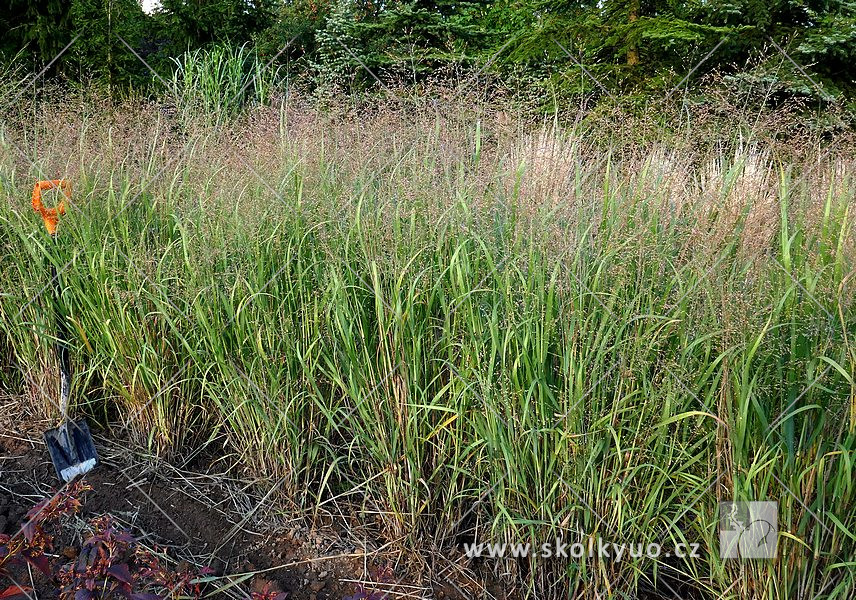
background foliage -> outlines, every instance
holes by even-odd
[[[794,98],[825,103],[846,100],[854,87],[852,65],[856,49],[856,2],[845,0],[727,0],[715,3],[696,0],[419,0],[378,3],[371,0],[213,0],[165,0],[153,14],[145,14],[134,0],[12,0],[0,23],[8,33],[0,44],[4,61],[21,60],[34,70],[50,64],[49,73],[77,83],[96,79],[112,87],[151,86],[154,76],[132,55],[136,53],[167,80],[181,53],[221,45],[254,46],[260,59],[276,61],[290,77],[304,80],[311,85],[361,90],[392,82],[417,83],[474,67],[517,89],[539,88],[564,96],[612,93],[657,93],[696,83],[712,71],[724,75],[729,86],[762,83],[772,89],[768,100],[775,102]],[[74,39],[71,49],[52,63],[59,50]],[[683,77],[704,59],[689,79]]]

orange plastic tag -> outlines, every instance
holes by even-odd
[[[55,235],[57,228],[59,215],[65,214],[65,199],[60,200],[56,207],[52,208],[46,208],[43,204],[41,198],[41,190],[60,188],[67,199],[71,201],[71,183],[66,180],[58,179],[52,180],[38,181],[35,185],[32,194],[32,203],[33,209],[41,214],[49,234]]]

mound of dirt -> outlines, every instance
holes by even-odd
[[[185,471],[173,478],[154,468],[142,470],[118,464],[108,458],[85,478],[93,490],[86,494],[77,527],[65,528],[59,539],[60,546],[79,544],[85,520],[108,513],[127,528],[145,545],[166,548],[173,557],[194,567],[211,567],[216,574],[237,575],[260,571],[237,589],[260,591],[265,588],[283,591],[296,600],[337,600],[354,595],[358,598],[381,597],[381,593],[370,582],[389,580],[391,571],[381,558],[347,544],[338,537],[298,519],[290,526],[260,527],[256,519],[249,519],[235,510],[234,498],[227,489],[211,484],[212,475],[202,472]],[[52,495],[58,483],[44,446],[40,441],[0,434],[0,532],[12,535],[18,532],[26,512],[42,498]],[[35,591],[39,599],[54,599],[58,593],[49,582],[35,579]],[[1,590],[10,582],[0,582]]]

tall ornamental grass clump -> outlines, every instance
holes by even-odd
[[[172,59],[175,64],[167,91],[185,122],[201,118],[217,123],[225,122],[234,117],[248,105],[269,103],[280,83],[280,70],[267,66],[255,50],[245,44],[240,46],[221,45],[187,51],[179,57]]]
[[[851,598],[855,587],[856,345],[852,158],[810,154],[800,161],[737,131],[722,144],[690,154],[675,137],[651,147],[615,144],[555,126],[525,133],[450,112],[406,115],[380,111],[355,124],[286,104],[257,111],[226,132],[198,128],[188,140],[175,140],[166,126],[144,140],[88,122],[43,131],[59,147],[106,149],[89,154],[41,153],[36,164],[75,181],[74,201],[55,245],[46,238],[27,204],[27,186],[39,173],[8,158],[1,164],[0,345],[5,351],[1,382],[28,411],[49,415],[53,364],[45,260],[60,268],[63,290],[59,307],[74,333],[75,408],[166,456],[224,438],[235,461],[280,484],[292,500],[316,514],[350,512],[376,524],[378,535],[426,557],[439,550],[432,576],[442,583],[450,559],[536,597],[595,597],[676,590],[709,598]],[[545,542],[559,536],[572,542],[597,537],[616,542],[700,543],[698,558],[511,558],[468,561],[460,556],[462,542]],[[725,499],[779,501],[779,557],[773,561],[731,562],[718,558],[717,502]]]

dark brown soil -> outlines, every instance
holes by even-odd
[[[218,483],[210,457],[199,456],[181,469],[146,459],[128,448],[104,447],[102,438],[97,439],[103,462],[85,478],[93,490],[87,493],[76,527],[58,537],[57,552],[79,547],[82,535],[81,524],[96,516],[110,514],[146,546],[165,548],[171,557],[194,568],[211,567],[217,575],[239,575],[264,570],[230,591],[231,598],[249,597],[249,592],[267,589],[286,592],[290,600],[393,600],[409,598],[452,600],[486,598],[508,600],[520,596],[492,582],[486,590],[470,571],[447,571],[441,582],[435,578],[429,588],[421,584],[419,576],[406,573],[394,554],[382,554],[360,544],[346,541],[356,537],[328,522],[316,522],[295,514],[266,521],[255,514],[255,507],[266,502],[229,486],[228,478]],[[41,499],[52,495],[59,483],[43,444],[34,434],[0,433],[0,534],[16,534],[27,511]],[[33,580],[35,592],[29,600],[54,600],[58,595],[54,586],[36,573]],[[30,585],[30,572],[14,572],[16,583]],[[640,591],[640,598],[652,599],[665,597],[656,590]],[[681,591],[682,598],[698,598],[694,590]],[[0,576],[0,591],[11,585]],[[489,574],[481,573],[482,581],[493,581]],[[669,589],[682,589],[676,580]]]
[[[247,524],[240,524],[244,516],[229,510],[228,491],[194,485],[194,472],[184,473],[180,481],[159,475],[156,469],[147,469],[143,474],[107,459],[85,478],[93,489],[86,496],[80,517],[83,521],[108,513],[129,527],[133,535],[147,545],[166,548],[173,557],[195,566],[210,566],[218,574],[237,574],[269,569],[266,573],[256,575],[242,586],[243,590],[261,591],[266,585],[288,593],[288,597],[298,600],[340,599],[356,594],[358,598],[380,591],[371,584],[361,588],[355,581],[412,583],[392,570],[383,558],[349,545],[333,532],[308,524],[302,519],[295,519],[290,526],[272,527],[265,531],[250,519]],[[42,443],[0,433],[0,533],[14,534],[18,531],[25,513],[41,498],[49,495],[58,482]],[[56,592],[48,582],[36,580],[36,600],[56,598]],[[60,544],[74,544],[73,536],[81,533],[62,533]],[[25,572],[21,583],[30,583],[29,574]],[[9,583],[0,581],[0,591]]]

